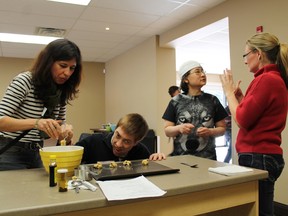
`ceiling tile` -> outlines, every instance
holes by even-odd
[[[0,32],[24,34],[35,34],[36,27],[58,28],[67,30],[65,37],[70,40],[74,41],[81,49],[84,61],[98,61],[105,62],[112,58],[125,52],[140,43],[156,35],[158,35],[211,8],[225,1],[225,0],[149,0],[142,1],[132,0],[117,0],[92,0],[88,6],[83,6],[53,2],[44,0],[0,0]],[[27,58],[34,58],[40,51],[44,45],[18,44],[8,43],[0,41],[0,56],[6,57]],[[222,46],[228,39],[228,31],[224,29],[220,32],[214,32],[210,36],[206,34],[197,37],[197,41],[195,41],[195,36],[181,38],[174,44],[184,45],[188,47],[193,45],[208,44],[214,41],[216,46]],[[109,31],[105,31],[105,27],[110,27]]]

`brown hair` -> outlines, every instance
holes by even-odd
[[[82,72],[82,59],[80,50],[76,44],[66,39],[59,39],[53,41],[46,46],[39,54],[30,70],[32,73],[32,79],[38,98],[44,100],[51,91],[51,89],[59,89],[62,91],[60,101],[62,105],[69,103],[69,101],[74,99],[79,91],[78,88],[80,84],[81,80]],[[76,62],[76,67],[73,73],[69,79],[62,85],[57,86],[52,77],[51,70],[52,66],[55,61],[67,60],[71,60],[75,58]]]
[[[131,113],[126,115],[119,120],[117,124],[117,127],[122,127],[122,128],[125,132],[126,133],[134,137],[136,143],[142,140],[146,135],[148,131],[148,125],[146,121],[140,114],[135,113]]]

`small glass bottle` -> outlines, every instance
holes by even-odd
[[[56,174],[57,166],[56,159],[56,155],[50,155],[49,171],[49,186],[52,187],[56,186],[57,184]]]
[[[67,175],[66,177],[68,170],[69,169],[58,169],[57,172],[58,187],[58,191],[61,192],[67,192],[68,190]]]

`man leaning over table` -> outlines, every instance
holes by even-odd
[[[146,121],[140,114],[134,113],[130,113],[121,118],[117,124],[115,131],[108,134],[95,133],[83,139],[75,144],[76,145],[84,147],[84,153],[82,159],[82,164],[87,164],[96,163],[99,161],[115,161],[148,159],[156,161],[157,160],[167,159],[164,153],[157,153],[151,154],[148,149],[141,141],[146,135],[148,131],[148,125]]]

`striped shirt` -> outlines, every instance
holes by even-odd
[[[28,71],[18,74],[12,81],[8,87],[0,103],[0,117],[8,116],[17,119],[37,119],[41,118],[44,109],[44,105],[42,100],[36,99],[34,86],[32,82],[32,73]],[[36,129],[31,129],[27,135],[20,140],[24,142],[35,141],[41,141],[40,132]],[[66,110],[66,106],[57,105],[54,110],[55,119],[60,120],[65,120]],[[22,133],[22,131],[10,132],[0,131],[0,135],[11,138],[15,138]]]

